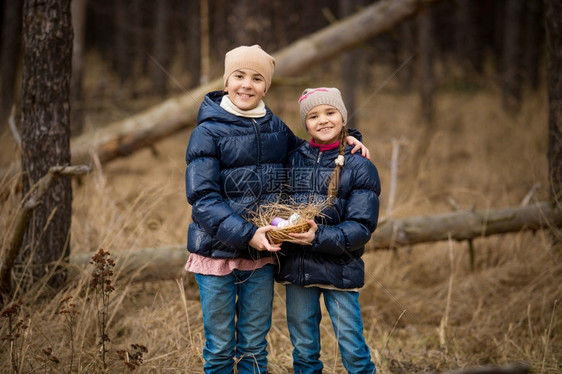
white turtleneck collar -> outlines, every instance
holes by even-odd
[[[260,101],[257,107],[249,110],[243,110],[234,105],[230,99],[228,95],[223,95],[220,105],[226,111],[237,116],[251,118],[260,118],[266,115],[266,108],[262,99]]]

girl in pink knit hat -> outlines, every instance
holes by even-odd
[[[302,122],[312,139],[290,154],[287,163],[292,173],[291,184],[287,192],[295,203],[326,202],[326,207],[315,220],[309,220],[310,231],[300,234],[289,234],[296,238],[294,242],[284,244],[276,276],[277,281],[286,285],[287,322],[293,347],[293,366],[295,373],[310,374],[322,372],[323,366],[320,356],[320,322],[322,315],[320,304],[321,295],[331,319],[344,366],[350,374],[375,374],[375,367],[363,335],[363,325],[360,310],[358,290],[364,285],[364,263],[361,258],[365,247],[377,225],[381,187],[377,169],[368,159],[352,154],[351,147],[346,144],[347,112],[339,90],[331,87],[305,89],[299,101]]]

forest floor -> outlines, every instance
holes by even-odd
[[[475,266],[471,269],[468,242],[439,242],[400,248],[394,251],[376,251],[368,246],[365,256],[366,282],[360,297],[366,337],[379,373],[435,372],[440,370],[527,363],[534,373],[560,373],[562,369],[562,315],[558,304],[562,294],[562,249],[551,247],[547,233],[523,231],[473,240]],[[545,89],[525,93],[521,112],[507,115],[501,108],[501,92],[493,85],[480,81],[470,86],[441,85],[435,96],[435,121],[430,135],[426,137],[417,95],[390,85],[379,92],[377,82],[358,90],[357,110],[350,114],[371,152],[371,158],[382,178],[381,219],[450,212],[454,209],[487,209],[519,205],[531,190],[537,189],[530,202],[545,201],[548,195],[547,144],[547,106]],[[184,195],[184,152],[191,132],[187,129],[127,157],[94,167],[90,174],[75,181],[71,243],[72,253],[94,252],[101,248],[107,251],[185,243],[190,210]],[[126,351],[136,372],[159,373],[202,373],[203,328],[197,288],[190,273],[178,279],[137,280],[134,276],[117,272],[112,278],[113,290],[108,303],[106,363],[111,373],[127,371],[117,351]],[[16,366],[24,372],[90,372],[98,372],[103,363],[100,354],[97,301],[88,286],[93,268],[89,264],[61,290],[47,295],[37,290],[17,295],[22,309],[11,318],[3,318],[0,330],[2,338],[15,329],[20,335],[0,341],[0,372],[9,372]],[[283,287],[276,284],[272,330],[268,336],[271,374],[291,373],[291,344],[286,326]],[[97,124],[113,122],[157,101],[153,98],[144,102],[101,98],[88,111],[86,132]],[[265,101],[300,137],[306,137],[299,122],[296,100],[304,87],[274,86]],[[326,373],[344,373],[328,315],[322,320],[322,356]],[[2,181],[2,188],[13,192],[2,200],[0,228],[3,233],[2,250],[6,248],[20,196],[12,181]],[[396,198],[392,207],[388,206],[392,145],[400,142]],[[20,155],[9,131],[0,136],[0,160],[4,166]],[[337,82],[308,81],[304,86],[337,85]],[[147,347],[140,364],[138,345]],[[63,307],[77,312],[60,314]],[[21,319],[26,324],[9,327]],[[72,306],[64,299],[72,295]],[[371,79],[382,83],[383,76]]]

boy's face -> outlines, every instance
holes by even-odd
[[[225,89],[232,103],[242,110],[250,110],[256,108],[265,95],[266,85],[264,77],[255,71],[250,69],[240,69],[235,71],[228,77]]]
[[[335,107],[328,105],[318,105],[308,112],[305,118],[307,130],[317,144],[331,144],[337,141],[344,126],[342,115]]]

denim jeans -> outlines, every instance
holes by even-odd
[[[270,329],[273,297],[273,280],[274,268],[272,264],[253,271],[242,271],[234,270],[231,274],[224,276],[218,276],[194,274],[199,287],[204,327],[205,341],[203,352],[203,357],[205,361],[204,370],[206,374],[228,374],[233,373],[235,364],[239,374],[263,374],[267,372],[267,345],[266,336]]]
[[[323,294],[325,304],[335,332],[344,367],[351,374],[371,374],[376,373],[375,367],[371,359],[370,352],[363,336],[363,325],[360,312],[359,293],[354,291],[343,291],[311,287],[304,287],[293,285],[286,285],[286,294],[287,321],[293,348],[293,366],[295,374],[311,374],[322,373],[323,364],[320,360],[320,323],[322,316],[320,302],[320,295]]]

